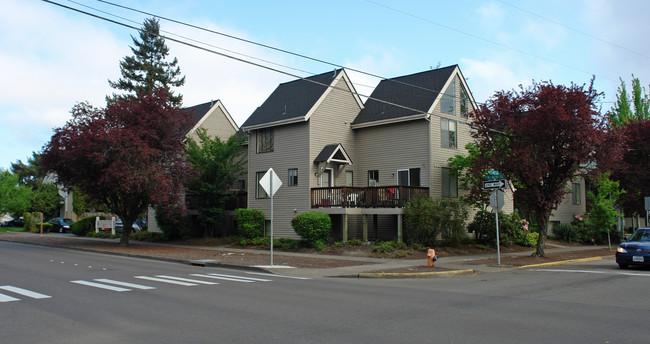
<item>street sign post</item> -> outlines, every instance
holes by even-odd
[[[279,188],[282,184],[282,182],[278,176],[271,167],[259,181],[260,186],[269,194],[270,198],[270,218],[270,265],[273,266],[273,243],[274,239],[273,228],[273,199],[274,195]]]
[[[490,205],[495,211],[496,229],[496,233],[497,255],[498,264],[500,267],[500,247],[498,215],[499,210],[503,207],[504,203],[504,193],[500,190],[506,187],[507,181],[504,179],[493,180],[487,177],[483,182],[483,190],[493,190],[490,199]],[[503,175],[499,174],[490,174],[490,176],[497,176],[503,179]]]

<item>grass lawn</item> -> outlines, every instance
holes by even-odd
[[[25,230],[25,228],[23,227],[0,227],[0,232],[24,232]]]

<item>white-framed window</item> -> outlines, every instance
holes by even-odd
[[[452,170],[449,168],[442,168],[442,196],[445,197],[454,198],[458,197],[458,184],[456,176],[451,173]]]
[[[461,83],[460,92],[460,113],[461,117],[467,118],[470,108],[469,96],[464,86]]]
[[[379,186],[379,171],[377,170],[369,170],[368,173],[368,186]]]
[[[441,107],[441,112],[452,115],[456,115],[456,105],[455,78],[449,85],[443,94],[440,101]]]
[[[445,148],[457,148],[457,122],[453,120],[442,118],[441,121],[441,146]]]
[[[353,186],[353,171],[346,171],[345,174],[345,178],[346,178],[345,182],[345,186]]]
[[[268,172],[265,171],[261,172],[256,172],[256,195],[255,193],[256,198],[260,199],[269,198],[269,195],[259,183],[262,178],[262,177]]]
[[[572,196],[573,202],[571,202],[575,205],[580,205],[582,196],[581,193],[581,184],[579,183],[572,183]]]
[[[257,131],[257,153],[274,152],[274,128],[264,128]]]
[[[288,186],[297,186],[298,184],[298,170],[297,168],[293,168],[288,170]]]
[[[407,169],[397,170],[397,184],[403,186],[420,186],[420,168],[413,168],[411,169]]]

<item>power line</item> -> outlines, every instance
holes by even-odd
[[[542,16],[533,12],[514,5],[502,0],[496,0],[506,5],[516,9],[552,23],[570,30],[585,36],[612,46],[646,58],[650,58],[650,56],[645,54],[622,46],[612,42],[590,34],[561,23],[552,19]]]
[[[284,71],[249,61],[223,53],[216,51],[177,39],[159,34],[158,36],[167,40],[208,52],[240,62],[248,64],[275,72],[289,76],[326,87],[339,90],[353,94],[359,97],[364,97],[389,105],[424,114],[441,118],[447,118],[437,114],[427,112],[399,104],[368,96],[349,89],[346,89],[319,82]],[[48,0],[41,0],[43,1],[70,10],[125,27],[138,31],[142,29],[136,27],[94,14],[78,9]],[[467,122],[459,121],[461,123],[469,125]]]
[[[450,26],[439,23],[423,17],[382,4],[372,0],[365,0],[365,1],[375,5],[419,20],[456,32],[482,41],[510,50],[544,61],[572,70],[591,75],[595,75],[587,71],[540,56],[528,52],[523,50],[500,43],[480,36],[457,29]],[[607,80],[616,81],[605,76],[596,75]]]

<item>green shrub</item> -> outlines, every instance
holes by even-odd
[[[164,239],[164,233],[160,232],[139,231],[137,232],[131,233],[130,238],[130,239],[139,241],[154,242],[163,241]]]
[[[529,232],[528,234],[523,236],[523,238],[519,244],[526,247],[534,247],[537,243],[539,237],[539,233],[535,232]]]
[[[120,237],[120,235],[118,234],[113,235],[110,231],[102,231],[98,232],[90,232],[86,233],[86,236],[96,238],[111,239],[115,239]]]
[[[78,236],[85,236],[89,233],[95,231],[96,216],[89,216],[75,222],[70,225],[70,232]],[[105,219],[105,216],[99,216],[100,219]]]
[[[515,244],[523,244],[525,240],[529,240],[523,228],[529,223],[523,221],[517,213],[510,214],[499,211],[499,241],[501,245],[509,246]],[[480,244],[496,247],[496,229],[495,214],[486,210],[482,210],[475,215],[474,219],[468,226],[468,232],[474,232],[476,235],[476,241]],[[530,228],[528,233],[533,233]]]
[[[182,216],[180,209],[173,208],[164,210],[160,209],[156,209],[155,218],[160,229],[164,235],[165,239],[169,240],[180,239],[187,239],[193,237],[194,233],[192,231],[192,220],[190,216]]]
[[[301,240],[297,240],[288,238],[280,238],[278,239],[274,239],[274,247],[276,247],[282,249],[288,249],[286,250],[296,249],[300,248],[301,244]]]
[[[235,210],[235,216],[234,218],[237,223],[238,234],[243,237],[249,239],[255,238],[263,236],[264,224],[264,215],[261,210],[253,209],[240,208]]]
[[[411,245],[417,244],[434,246],[439,229],[434,222],[435,211],[435,207],[433,199],[424,196],[420,196],[406,203],[404,210],[404,220],[405,224],[403,229],[405,240]]]
[[[23,219],[25,231],[30,232],[36,232],[40,231],[40,228],[37,228],[36,222],[36,218],[34,214],[30,212],[26,212]]]
[[[309,246],[321,249],[325,247],[330,235],[331,229],[331,220],[328,214],[320,212],[306,212],[295,217],[290,221],[295,232],[304,239],[306,240]]]
[[[446,198],[436,199],[421,196],[414,199],[406,204],[404,210],[405,217],[404,218],[405,224],[404,229],[405,239],[411,246],[418,245],[434,246],[438,234],[441,234],[447,246],[459,246],[466,237],[465,230],[465,221],[468,215],[467,206],[461,202],[456,200]]]
[[[581,234],[578,229],[579,228],[570,224],[558,224],[553,230],[553,235],[555,239],[565,242],[570,243],[577,243],[581,241]]]
[[[352,239],[347,242],[347,244],[350,246],[359,246],[363,245],[363,243],[361,239]]]

